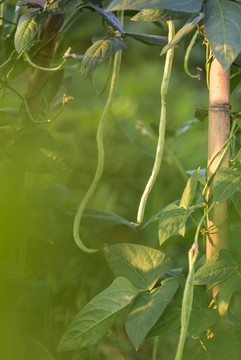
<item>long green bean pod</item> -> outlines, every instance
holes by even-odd
[[[188,254],[189,264],[189,272],[186,280],[182,303],[181,320],[181,329],[179,341],[177,350],[175,360],[182,360],[183,351],[187,333],[188,329],[189,323],[192,307],[194,287],[194,266],[198,256],[198,240],[200,229],[208,214],[212,209],[216,203],[213,203],[207,211],[205,211],[198,225],[195,235],[194,242]]]
[[[73,233],[74,239],[78,247],[83,251],[89,253],[93,253],[98,251],[100,249],[90,249],[84,245],[80,238],[79,229],[81,218],[89,200],[92,196],[99,182],[103,172],[104,164],[104,147],[103,140],[104,128],[106,121],[107,117],[110,112],[113,101],[119,78],[120,67],[121,63],[122,50],[115,53],[114,58],[113,71],[112,76],[109,93],[103,112],[100,119],[97,132],[96,139],[98,154],[97,166],[96,170],[95,175],[89,188],[81,202],[77,211],[74,221]],[[121,13],[121,22],[123,22],[123,10]]]
[[[161,86],[161,109],[159,129],[159,134],[157,147],[156,152],[155,159],[151,175],[147,183],[144,191],[140,201],[137,217],[137,224],[141,224],[144,216],[146,204],[150,193],[154,185],[159,172],[162,160],[163,152],[165,141],[166,117],[166,98],[171,72],[174,53],[174,47],[173,47],[167,51],[165,64],[162,83]],[[175,33],[175,29],[173,21],[167,21],[168,27],[168,39],[170,43]]]

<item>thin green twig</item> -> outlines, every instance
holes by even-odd
[[[113,71],[109,93],[103,112],[101,116],[97,132],[96,138],[98,154],[97,166],[96,170],[95,175],[89,188],[81,202],[77,211],[74,221],[73,233],[74,239],[78,247],[83,251],[89,253],[97,252],[100,249],[90,249],[85,246],[80,238],[79,230],[81,218],[89,200],[92,196],[99,182],[103,172],[104,164],[104,147],[103,140],[104,128],[106,121],[108,115],[109,115],[112,105],[119,78],[120,67],[121,63],[122,50],[118,50],[120,51],[116,52],[114,58]],[[121,21],[123,24],[123,11],[121,11]]]
[[[159,133],[158,142],[157,146],[155,159],[151,175],[147,183],[144,191],[140,201],[137,217],[137,225],[141,224],[144,216],[146,204],[150,193],[154,185],[159,172],[162,160],[165,141],[166,117],[166,98],[171,72],[174,53],[174,47],[167,52],[161,89],[161,111],[159,129]],[[173,21],[167,21],[169,31],[168,32],[168,37],[170,43],[175,33],[175,29]]]

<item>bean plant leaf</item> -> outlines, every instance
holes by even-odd
[[[174,330],[178,327],[180,326],[181,316],[181,308],[174,305],[168,305],[163,314],[149,332],[147,336],[150,337],[158,336],[163,334]]]
[[[86,209],[84,212],[81,222],[81,226],[103,228],[109,227],[117,225],[124,225],[129,227],[135,230],[135,227],[126,219],[112,212],[106,211],[107,210],[95,209]]]
[[[56,218],[52,211],[46,209],[42,210],[43,209],[39,209],[37,210],[33,210],[29,213],[27,227],[28,234],[30,238],[36,239],[47,242],[52,245],[53,245],[58,226]]]
[[[198,168],[191,176],[187,182],[186,186],[182,195],[179,207],[184,207],[182,208],[188,209],[191,205],[194,198],[198,181],[198,177],[200,168]]]
[[[137,40],[151,45],[164,46],[168,43],[168,38],[164,36],[150,35],[137,33],[127,32],[126,31],[125,36],[129,36]]]
[[[185,209],[176,205],[170,205],[161,213],[158,230],[159,240],[160,245],[161,245],[170,237],[175,234],[178,230],[182,228],[191,213],[192,212],[187,209]]]
[[[200,106],[196,108],[194,116],[196,118],[200,121],[204,121],[208,116],[208,108],[204,106]]]
[[[179,285],[178,282],[172,281],[149,292],[140,294],[135,300],[131,307],[130,312],[127,318],[125,326],[128,336],[133,344],[137,351],[143,340],[162,314],[170,301],[171,301]]]
[[[203,342],[205,347],[205,351],[206,351],[208,355],[208,359],[217,360],[240,360],[241,349],[240,342],[240,341],[230,334],[230,332],[224,330],[220,330],[215,333],[215,336],[212,337],[208,339],[204,337]]]
[[[177,0],[112,0],[108,6],[107,9],[112,11],[117,10],[123,10],[127,9],[132,10],[153,9],[154,8],[167,9],[175,11],[188,12],[195,13],[201,10],[202,4],[202,0],[181,0],[183,1]]]
[[[241,172],[235,169],[227,168],[223,168],[219,169],[217,173],[216,182],[214,188],[214,200],[220,202],[231,198],[236,192],[241,191]]]
[[[28,8],[32,8],[43,9],[43,7],[39,4],[34,3],[25,1],[18,1],[16,5],[16,6],[20,7],[25,6]]]
[[[218,311],[215,309],[203,308],[201,309],[193,309],[191,313],[189,325],[188,330],[188,332],[190,335],[195,337],[200,335],[203,332],[214,325],[218,319],[219,317]]]
[[[204,15],[205,14],[201,13],[197,15],[195,15],[187,21],[183,27],[178,31],[168,45],[167,45],[162,49],[161,54],[161,55],[165,54],[168,50],[175,46],[180,40],[194,29],[195,29],[196,25],[203,19]]]
[[[125,277],[117,277],[110,286],[92,299],[76,316],[70,324],[62,338],[58,348],[59,351],[66,351],[84,348],[85,347],[95,345],[100,342],[102,338],[106,335],[120,312],[123,309],[132,302],[139,292]]]
[[[36,203],[38,205],[50,208],[59,208],[64,204],[67,199],[68,195],[68,188],[62,184],[55,183],[47,187],[42,189],[26,190],[28,196],[31,201]]]
[[[127,45],[120,38],[114,37],[106,37],[106,38],[96,41],[86,52],[82,61],[82,64],[81,73],[84,79],[87,79],[92,72],[104,61],[118,51],[118,50],[127,48]]]
[[[106,11],[98,7],[87,5],[80,8],[88,8],[95,11],[104,19],[107,24],[113,27],[113,29],[118,30],[121,34],[125,33],[125,32],[121,24],[118,19],[112,12],[108,11]]]
[[[54,1],[46,8],[46,12],[50,13],[51,14],[64,14],[70,11],[72,11],[76,9],[81,5],[83,4],[83,1],[81,0],[56,0],[58,1]]]
[[[241,5],[236,2],[232,1],[222,0],[209,0],[205,7],[205,19],[204,23],[205,31],[213,53],[218,60],[221,64],[224,70],[227,70],[240,52],[241,50],[241,24],[240,20],[241,16]]]
[[[233,259],[229,251],[225,249],[223,249],[213,255],[195,274],[194,279],[194,285],[204,285],[222,281],[225,280],[235,273],[238,267],[238,265]]]
[[[227,313],[228,307],[232,298],[233,294],[237,291],[241,289],[241,273],[237,272],[226,281],[220,284],[218,296],[218,311],[220,315],[221,316],[225,316]]]
[[[241,216],[241,193],[240,191],[236,193],[232,196],[232,201],[234,205],[235,208],[240,216]]]
[[[181,200],[179,206],[181,208],[188,209],[191,205],[193,201],[195,194],[197,186],[198,181],[198,177],[200,168],[198,168],[191,176],[188,180],[186,186],[182,195]],[[184,224],[179,231],[179,234],[183,236],[185,236],[185,224]]]
[[[149,247],[133,244],[117,244],[105,248],[105,256],[110,267],[115,276],[124,276],[132,282],[134,286],[140,289],[152,289],[159,278],[164,274],[171,269],[172,264],[170,258],[160,251]]]
[[[41,27],[45,22],[48,16],[45,12],[38,11],[34,11],[34,12],[27,13],[21,16],[17,26],[17,29],[15,34],[14,43],[16,49],[19,54],[34,38],[37,34]]]
[[[144,9],[139,12],[134,16],[130,19],[133,21],[154,21],[152,22],[161,21],[165,21],[185,18],[188,15],[182,12],[174,11],[172,11],[163,9],[159,9],[157,8],[155,9]]]

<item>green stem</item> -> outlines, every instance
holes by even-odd
[[[184,70],[187,75],[193,78],[198,78],[199,80],[199,76],[198,74],[196,75],[191,74],[188,67],[188,63],[191,51],[194,45],[199,32],[197,29],[193,36],[190,42],[186,51],[185,57],[184,60]]]
[[[140,202],[137,217],[137,224],[141,224],[144,216],[146,204],[150,193],[154,185],[159,172],[162,160],[165,141],[166,116],[166,98],[171,72],[174,53],[174,48],[171,48],[167,53],[166,58],[163,77],[161,88],[161,111],[159,129],[159,133],[158,142],[157,146],[155,159],[151,175],[147,183]],[[175,33],[175,29],[173,21],[167,21],[169,31],[168,32],[168,37],[170,43]]]
[[[225,149],[224,150],[215,168],[210,176],[207,181],[205,185],[202,193],[205,203],[209,202],[208,201],[208,199],[206,199],[206,193],[210,185],[220,166],[229,148],[229,146],[230,142],[238,129],[235,130],[236,124],[234,121],[229,138],[217,152],[213,157],[208,164],[206,168],[206,177],[207,175],[207,171],[215,159],[220,153],[223,149]]]
[[[159,338],[157,335],[154,339],[153,349],[152,356],[152,360],[157,360],[157,354],[158,348]]]
[[[85,252],[90,253],[96,252],[100,249],[90,249],[85,246],[80,238],[79,230],[81,218],[89,200],[92,196],[99,182],[103,172],[104,164],[104,149],[103,140],[104,128],[106,121],[107,117],[110,113],[113,101],[119,78],[120,67],[121,63],[122,50],[119,50],[114,57],[113,71],[109,93],[103,112],[101,116],[97,132],[96,138],[98,154],[97,166],[96,170],[95,175],[89,188],[83,199],[80,204],[74,220],[73,234],[75,242],[80,249]],[[121,22],[123,22],[123,10],[121,13]]]

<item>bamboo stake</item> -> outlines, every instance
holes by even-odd
[[[210,163],[208,170],[208,179],[212,175],[223,154],[225,147],[224,145],[229,138],[230,130],[230,100],[229,96],[230,92],[230,69],[224,71],[221,65],[215,57],[211,64],[210,73],[209,108],[209,129],[208,152],[208,163]],[[206,247],[206,258],[207,260],[216,252],[224,248],[228,248],[228,229],[227,224],[228,204],[226,200],[217,204],[208,215],[207,220],[207,229],[211,230],[207,232]],[[215,183],[215,175],[211,182],[207,194],[208,204],[209,208],[213,200],[212,199],[213,188]],[[229,167],[229,151],[227,151],[223,158],[220,167]],[[223,146],[223,148],[215,158],[214,157]]]

